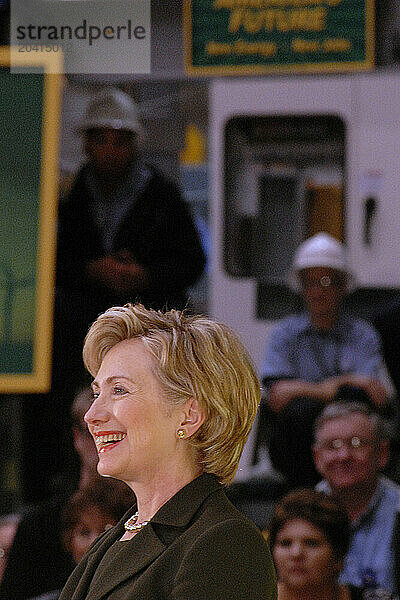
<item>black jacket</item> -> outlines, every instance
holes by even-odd
[[[183,308],[186,301],[185,292],[201,275],[205,265],[205,256],[195,227],[189,211],[176,186],[152,167],[148,167],[151,171],[151,175],[121,224],[115,237],[112,253],[127,249],[139,264],[144,267],[149,275],[150,281],[147,289],[136,297],[116,296],[97,286],[86,277],[85,270],[88,262],[105,255],[99,231],[90,209],[90,193],[86,185],[83,166],[66,201],[60,205],[57,256],[57,287],[90,300],[94,316],[113,305],[122,305],[129,301],[139,300],[148,307],[162,308],[166,305],[170,308]]]
[[[204,474],[182,489],[162,507],[147,526],[129,541],[118,542],[124,531],[123,523],[133,510],[123,517],[119,524],[96,540],[69,579],[59,600],[207,600],[276,600],[276,579],[268,547],[257,528],[232,506],[214,475]],[[115,543],[120,545],[115,549],[114,560],[105,554]]]

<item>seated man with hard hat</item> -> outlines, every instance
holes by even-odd
[[[142,128],[138,115],[137,107],[129,95],[117,88],[106,88],[93,97],[79,129],[82,134],[87,161],[80,170],[65,202],[60,205],[57,262],[57,288],[56,323],[61,323],[60,348],[70,345],[77,349],[74,369],[81,368],[81,348],[87,328],[100,312],[111,306],[140,301],[148,308],[185,308],[188,302],[186,291],[201,275],[205,265],[205,257],[198,234],[189,211],[176,185],[152,166],[144,162],[139,156],[138,143]],[[71,315],[73,331],[66,329],[66,316]]]
[[[319,233],[302,243],[296,251],[293,264],[293,270],[299,284],[306,308],[305,312],[282,319],[273,330],[268,341],[262,375],[267,394],[266,401],[269,407],[276,415],[272,428],[269,450],[272,463],[286,478],[290,486],[314,485],[319,478],[314,466],[311,452],[313,423],[325,404],[333,400],[341,386],[354,386],[356,396],[361,389],[375,406],[385,406],[389,401],[389,391],[384,383],[384,369],[379,336],[372,326],[364,321],[344,313],[342,303],[350,277],[343,245],[326,233]]]

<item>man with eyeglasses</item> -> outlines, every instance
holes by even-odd
[[[319,478],[314,466],[311,451],[313,422],[325,404],[332,401],[339,388],[344,385],[351,386],[366,393],[373,404],[380,407],[385,406],[389,400],[389,387],[383,384],[386,375],[380,348],[380,339],[374,328],[364,321],[343,313],[342,303],[351,278],[343,245],[327,233],[319,233],[302,243],[296,251],[293,264],[292,278],[304,299],[305,311],[297,315],[292,315],[280,321],[273,330],[268,341],[262,374],[266,395],[266,407],[275,414],[272,421],[269,445],[270,458],[275,468],[283,474],[290,486],[315,485]]]
[[[400,589],[400,487],[380,474],[389,459],[389,443],[379,416],[364,404],[353,402],[334,402],[324,408],[315,423],[315,438],[313,450],[316,467],[324,479],[316,488],[333,496],[347,512],[352,524],[352,534],[350,548],[345,560],[340,579],[342,583],[351,584],[362,587],[381,587],[394,593]]]

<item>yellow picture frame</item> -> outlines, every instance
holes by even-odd
[[[33,322],[24,324],[32,333],[32,347],[31,370],[17,373],[18,369],[0,371],[0,393],[37,393],[49,391],[51,383],[51,361],[55,275],[57,207],[59,180],[59,150],[62,88],[62,53],[48,53],[40,51],[20,53],[15,47],[0,47],[0,68],[6,76],[3,85],[13,83],[13,77],[20,77],[18,71],[29,74],[24,76],[28,82],[30,77],[43,78],[42,91],[42,98],[36,98],[36,102],[41,102],[41,141],[38,177],[39,196],[37,205],[36,226],[37,240],[34,245],[36,254],[36,266],[34,272],[34,301]],[[17,101],[13,110],[29,110],[29,106],[19,106]],[[18,172],[15,173],[15,182],[18,187]],[[14,325],[10,325],[9,330],[13,332]],[[10,222],[10,230],[14,226]],[[3,338],[5,326],[3,322]],[[37,72],[31,73],[31,68]],[[13,135],[9,130],[8,135]],[[16,248],[15,252],[21,251]]]

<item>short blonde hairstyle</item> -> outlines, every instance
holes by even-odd
[[[165,312],[146,309],[142,304],[128,304],[123,307],[114,307],[101,314],[90,328],[84,343],[83,356],[86,368],[95,377],[106,354],[113,346],[126,339],[140,339],[154,361],[154,371],[166,393],[166,398],[171,405],[178,406],[194,396],[205,412],[205,421],[195,434],[187,439],[197,451],[200,463],[205,472],[214,473],[223,484],[229,484],[234,477],[244,445],[252,427],[260,400],[260,384],[249,354],[237,337],[227,326],[200,315],[191,316],[175,309]]]

